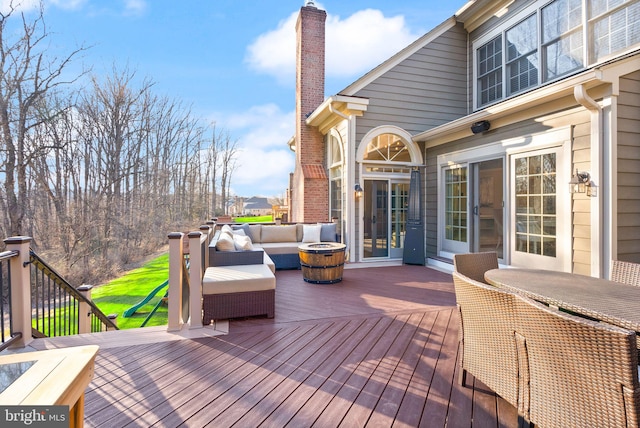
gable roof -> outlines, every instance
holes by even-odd
[[[244,205],[244,209],[249,209],[253,210],[262,209],[271,209],[272,205],[268,201],[267,197],[251,197],[245,201]]]

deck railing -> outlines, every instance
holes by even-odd
[[[95,332],[118,329],[114,315],[105,316],[90,299],[91,286],[73,287],[49,265],[30,249],[31,237],[17,236],[5,239],[7,251],[0,253],[0,288],[2,299],[0,307],[0,320],[1,336],[0,351],[8,347],[25,347],[36,337],[48,337]],[[202,328],[202,278],[208,262],[208,246],[216,226],[212,223],[200,227],[199,231],[191,232],[187,235],[178,232],[169,234],[170,254],[168,302],[168,330],[178,330],[188,323],[190,328]],[[185,242],[189,249],[185,252]]]
[[[10,315],[11,311],[11,265],[10,260],[19,256],[19,251],[5,251],[0,254],[0,287],[2,300],[0,306],[0,338],[1,342],[0,346],[0,350],[5,349],[22,337],[22,332],[15,332],[13,329],[13,323]]]
[[[199,231],[191,232],[186,235],[180,232],[169,233],[169,252],[170,256],[169,267],[168,330],[180,330],[184,324],[189,324],[189,328],[202,328],[202,278],[208,262],[208,248],[215,226],[203,225]],[[188,256],[185,252],[185,241],[188,245]],[[188,263],[184,262],[188,257]]]
[[[30,249],[31,237],[18,236],[5,239],[7,250],[0,257],[0,282],[2,289],[2,340],[0,350],[10,347],[26,347],[34,337],[49,337],[117,329],[113,316],[106,317],[90,299],[90,286],[74,288]]]
[[[85,285],[75,288],[34,252],[30,251],[31,274],[32,293],[31,291],[33,314],[33,328],[39,333],[46,337],[64,336],[85,333],[90,333],[119,329],[114,321],[115,315],[107,316],[89,299],[91,286]]]

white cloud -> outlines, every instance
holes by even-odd
[[[328,14],[326,24],[326,61],[325,65],[327,77],[359,77],[384,61],[408,45],[421,35],[413,34],[407,25],[403,16],[385,17],[380,10],[366,9],[355,13],[345,19]],[[260,35],[247,49],[246,61],[254,70],[274,76],[281,83],[293,81],[295,70],[295,27],[298,11],[279,23],[276,29]]]
[[[230,130],[236,130],[244,133],[241,138],[241,145],[253,148],[257,147],[262,148],[279,148],[286,147],[286,143],[294,133],[295,119],[295,112],[284,113],[276,104],[267,104],[265,105],[251,107],[248,111],[230,115],[223,119],[226,128]]]
[[[267,151],[259,148],[243,148],[238,154],[238,166],[231,179],[233,194],[249,197],[254,196],[282,196],[285,192],[289,185],[289,173],[294,171],[295,156],[285,145],[283,149]]]
[[[295,70],[295,46],[296,42],[295,27],[298,13],[294,12],[286,19],[279,22],[277,29],[258,36],[254,43],[248,46],[246,60],[252,69],[256,70],[276,77],[280,83],[290,80]]]
[[[40,4],[39,0],[24,0],[20,1],[12,0],[0,0],[0,12],[4,14],[8,14],[11,10],[24,11],[38,9]]]
[[[212,115],[217,125],[229,132],[233,139],[237,139],[237,167],[231,179],[233,193],[240,196],[282,196],[289,185],[289,173],[294,171],[295,155],[288,147],[287,143],[295,131],[295,112],[283,112],[274,103],[250,107],[247,111],[230,114],[219,113]]]
[[[147,4],[146,0],[124,0],[125,11],[124,11],[125,15],[141,15],[147,9]]]
[[[88,0],[49,0],[50,3],[62,9],[71,10],[75,10],[80,8],[87,3]]]

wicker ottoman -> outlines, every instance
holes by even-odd
[[[202,282],[203,304],[203,325],[208,325],[212,320],[264,315],[273,319],[275,311],[275,276],[267,264],[254,264],[250,265],[217,266],[207,268]]]

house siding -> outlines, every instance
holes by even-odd
[[[640,263],[640,205],[640,120],[640,71],[621,77],[620,82],[620,93],[618,99],[617,135],[618,140],[617,153],[617,163],[618,167],[617,178],[618,183],[617,202],[617,259],[631,262]]]
[[[459,65],[466,65],[467,47],[467,37],[464,28],[459,24],[447,31],[430,43],[353,95],[370,99],[366,113],[357,120],[356,135],[357,141],[361,141],[365,134],[375,127],[382,125],[395,125],[414,135],[463,116],[467,113],[466,103],[467,97],[467,79],[466,68]]]

